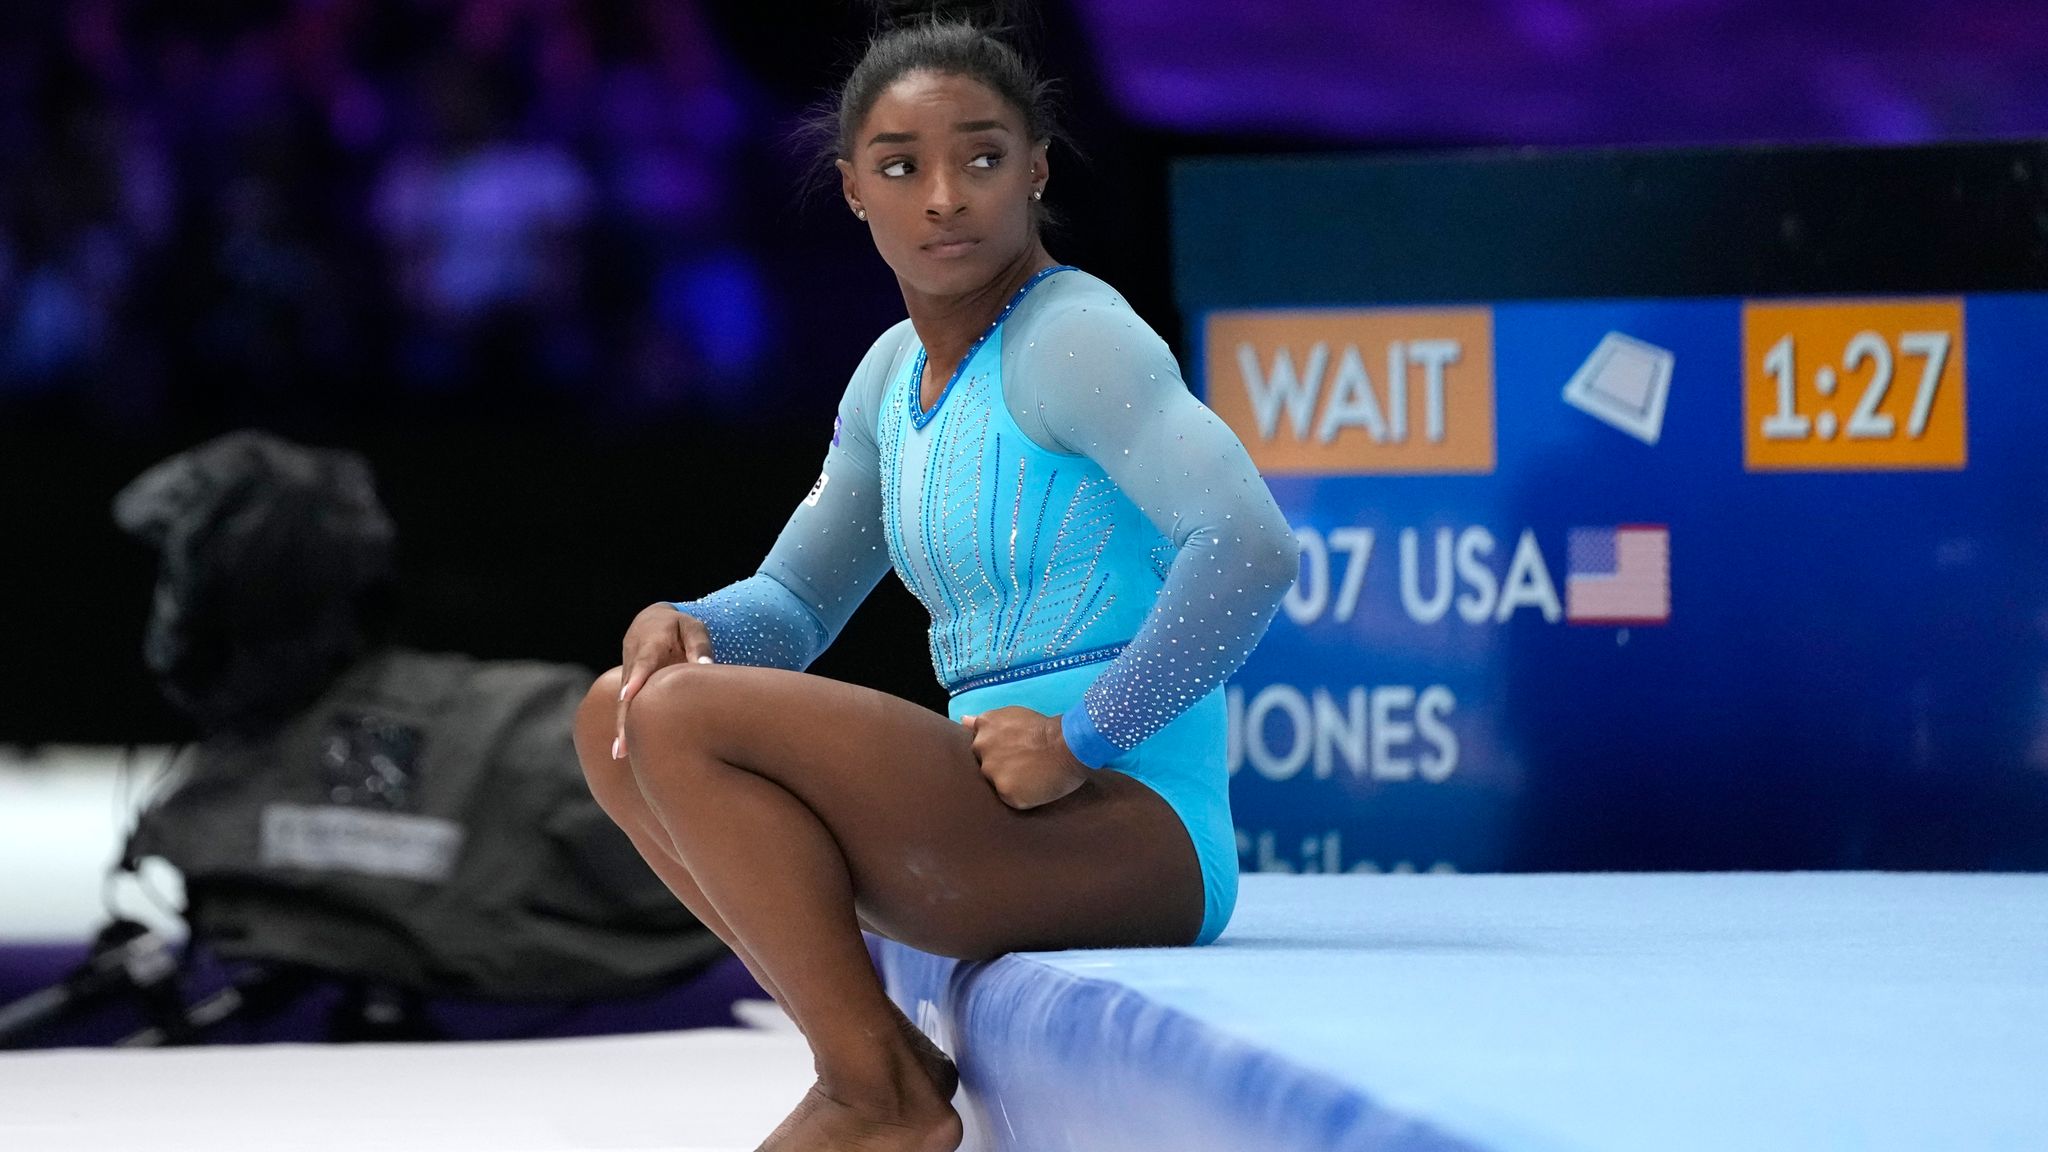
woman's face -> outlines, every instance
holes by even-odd
[[[851,158],[837,161],[848,206],[863,211],[880,255],[904,283],[928,295],[957,295],[982,287],[1012,263],[1034,242],[1031,194],[1044,186],[1047,175],[1045,144],[1031,142],[1018,111],[979,80],[952,74],[916,70],[899,78],[882,93],[854,136]]]

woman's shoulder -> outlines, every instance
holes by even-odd
[[[1109,282],[1078,268],[1069,267],[1044,278],[1018,305],[1006,323],[1005,346],[1021,336],[1026,346],[1041,335],[1054,345],[1062,346],[1076,342],[1091,344],[1101,339],[1141,346],[1165,345],[1154,329]]]
[[[1064,266],[1046,276],[1031,288],[1013,311],[1008,324],[1027,323],[1050,316],[1081,314],[1082,310],[1127,313],[1124,319],[1139,320],[1120,292],[1106,281],[1078,267]]]
[[[880,389],[886,388],[887,384],[913,353],[916,346],[916,334],[911,321],[907,317],[888,328],[874,341],[860,362],[854,374],[854,384],[859,385],[865,382]]]
[[[887,329],[876,339],[862,358],[851,377],[847,391],[849,398],[857,396],[866,400],[877,400],[916,348],[916,335],[910,320],[906,318]]]
[[[841,400],[838,417],[841,431],[856,429],[864,433],[867,440],[873,438],[885,395],[891,382],[916,349],[916,336],[910,320],[906,318],[887,329],[874,341],[852,374]]]

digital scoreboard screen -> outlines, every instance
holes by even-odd
[[[2048,292],[2048,280],[1991,236],[2010,201],[2042,190],[1990,179],[1942,218],[1910,186],[1941,167],[1988,172],[1978,148],[1875,152],[1679,154],[1660,183],[1657,156],[1197,162],[1176,173],[1176,258],[1195,388],[1245,442],[1303,544],[1302,572],[1266,639],[1229,686],[1234,810],[1246,869],[1284,871],[1708,868],[2037,868],[2048,866]],[[1852,183],[1825,174],[1831,159],[1847,173],[1898,163],[1900,254],[1785,253],[1786,219],[1821,229]],[[1584,199],[1517,199],[1515,185],[1576,183]],[[1914,254],[1929,232],[1956,239],[1940,260]],[[1776,221],[1742,196],[1747,181],[1778,200]],[[1837,244],[1870,243],[1887,231],[1872,221]],[[1436,248],[1440,263],[1403,281]]]

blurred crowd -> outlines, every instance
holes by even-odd
[[[0,416],[80,418],[122,426],[259,422],[282,428],[458,409],[482,419],[503,406],[601,422],[735,406],[762,372],[777,322],[770,270],[747,239],[793,206],[786,128],[719,46],[695,0],[160,0],[12,0],[0,10]]]

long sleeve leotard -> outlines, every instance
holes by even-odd
[[[1048,269],[1023,288],[961,364],[930,411],[919,407],[917,377],[923,352],[907,320],[887,331],[867,352],[844,393],[819,480],[795,510],[756,574],[697,599],[672,603],[707,624],[717,661],[803,669],[827,647],[891,564],[933,615],[934,668],[953,691],[1001,677],[1096,660],[1105,665],[1061,724],[1077,758],[1098,768],[1160,729],[1237,669],[1264,633],[1297,571],[1299,552],[1285,519],[1236,435],[1186,389],[1169,348],[1107,284],[1077,269]]]

